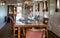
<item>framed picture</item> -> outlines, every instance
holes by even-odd
[[[56,3],[55,10],[57,13],[59,10],[59,0],[55,0]]]
[[[44,11],[48,11],[48,2],[46,1],[44,1]]]
[[[38,12],[39,10],[39,5],[38,1],[35,5],[35,11]]]
[[[13,14],[14,12],[14,6],[12,5],[8,5],[8,14]]]

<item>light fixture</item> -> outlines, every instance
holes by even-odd
[[[0,4],[0,6],[4,6],[5,5],[5,1],[1,1]]]
[[[16,9],[14,6],[14,11]]]
[[[27,5],[29,3],[28,0],[25,0],[24,4]]]

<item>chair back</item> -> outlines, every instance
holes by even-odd
[[[26,34],[26,38],[43,38],[43,31],[35,30],[27,30]]]

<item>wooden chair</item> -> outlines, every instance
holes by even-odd
[[[41,29],[30,29],[26,31],[26,38],[45,38],[45,30]]]
[[[14,36],[13,37],[16,38],[15,36],[17,36],[17,38],[31,38],[35,38],[36,35],[36,38],[48,38],[48,36],[47,25],[27,25],[21,26],[23,25],[19,26],[14,26]],[[17,33],[16,35],[16,31],[17,29]],[[34,29],[33,30],[33,28],[34,28]],[[30,35],[31,35],[31,36],[30,37]],[[34,36],[35,37],[33,37],[33,36]]]

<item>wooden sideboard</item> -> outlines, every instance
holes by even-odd
[[[33,29],[31,28],[38,29],[45,29],[45,34],[46,38],[48,38],[48,34],[47,25],[43,24],[44,25],[18,25],[14,26],[14,30],[13,33],[14,31],[14,36],[12,37],[17,38],[26,38],[26,30],[29,29]]]

